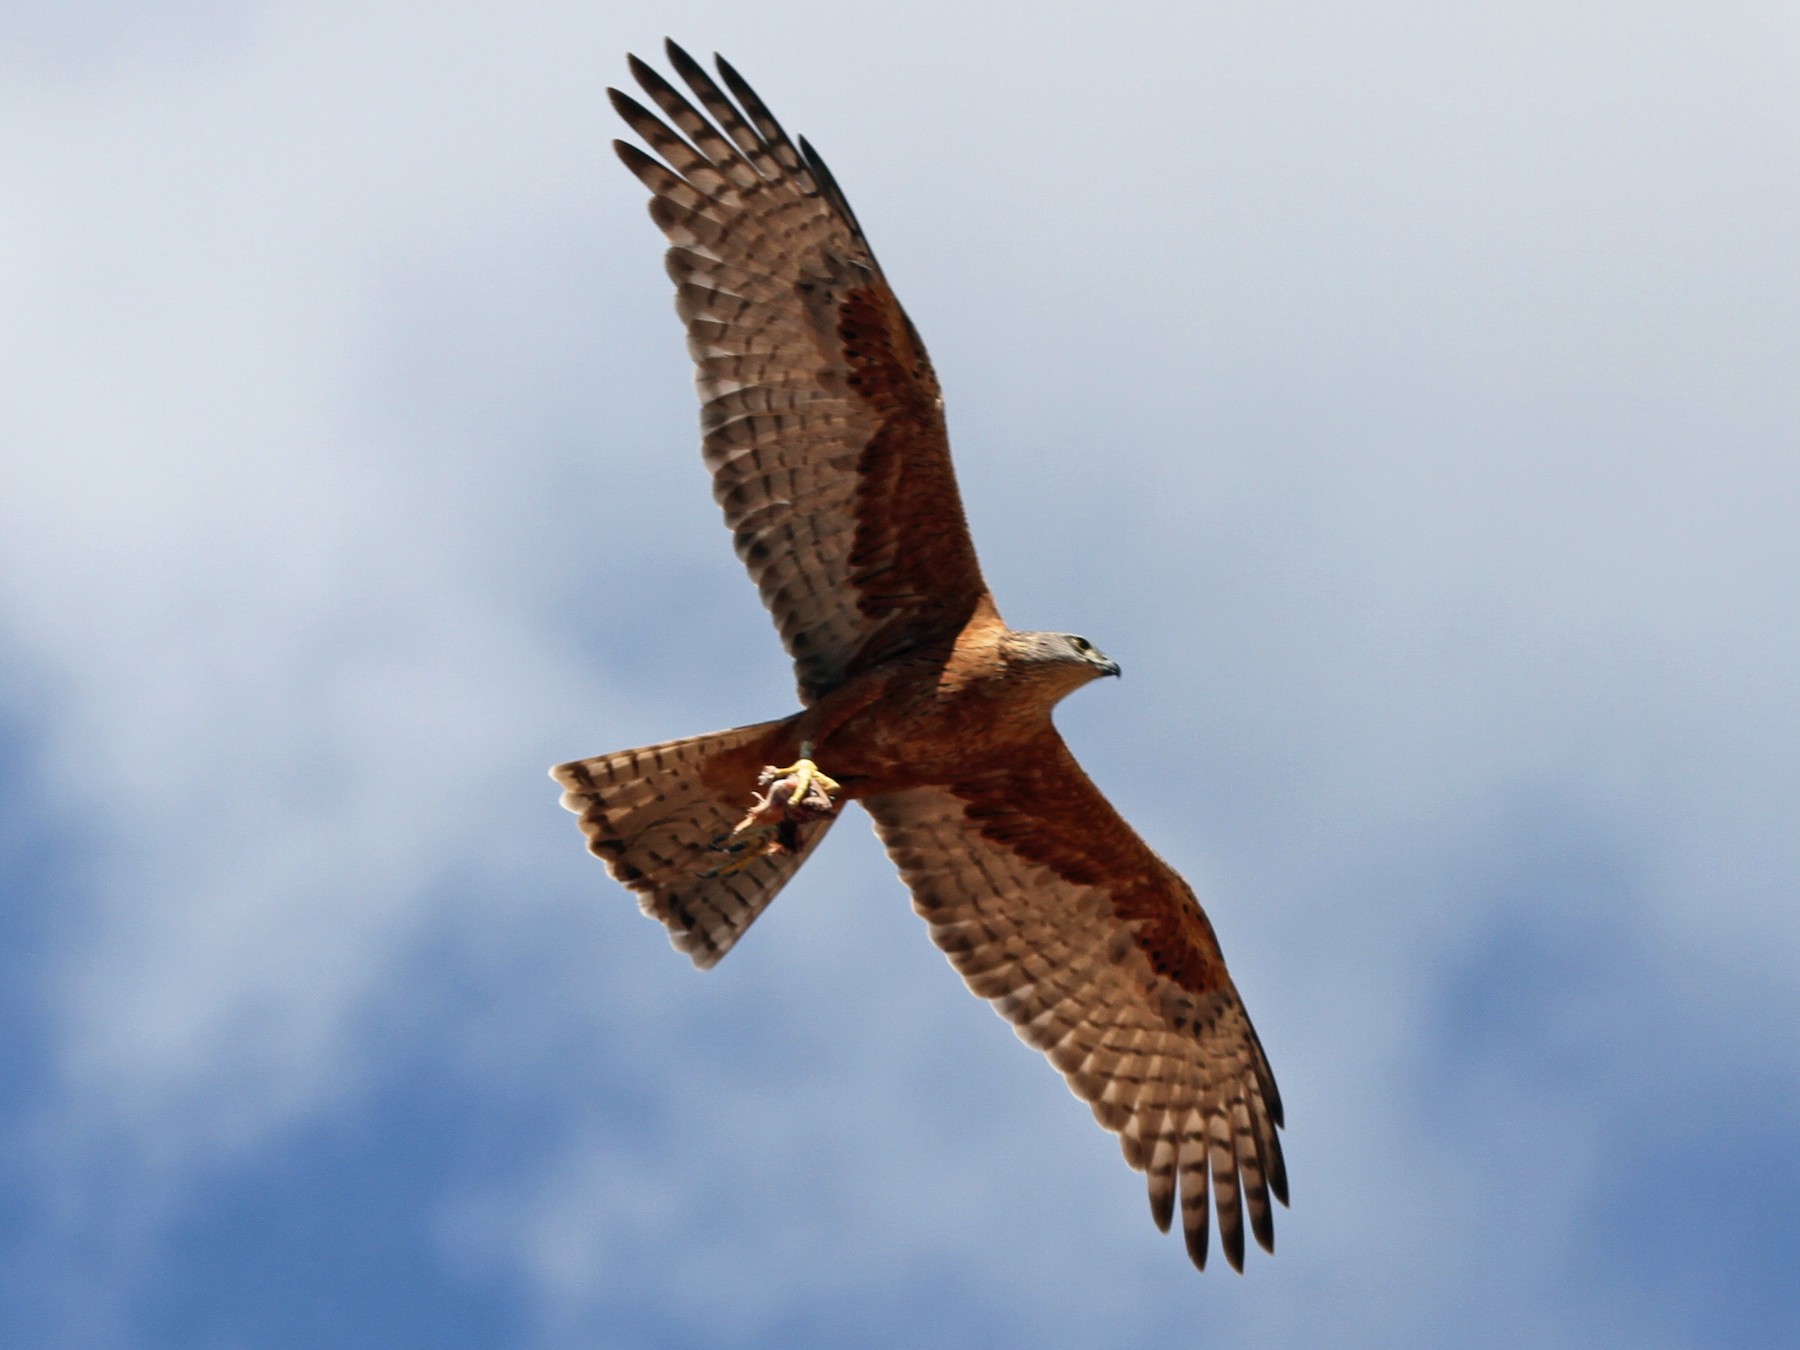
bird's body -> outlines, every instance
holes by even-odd
[[[665,162],[619,143],[620,158],[652,190],[651,214],[670,239],[669,266],[697,368],[706,457],[728,525],[795,661],[802,710],[782,720],[571,762],[553,770],[595,851],[699,966],[718,961],[816,847],[847,801],[866,807],[938,944],[971,986],[1051,1059],[1149,1180],[1153,1217],[1167,1229],[1178,1193],[1189,1254],[1203,1265],[1211,1211],[1229,1260],[1242,1268],[1244,1209],[1256,1239],[1272,1247],[1271,1196],[1286,1203],[1279,1094],[1208,922],[1188,885],[1134,833],[1082,771],[1052,725],[1052,708],[1072,690],[1119,669],[1082,637],[1007,628],[981,576],[951,467],[941,396],[922,343],[892,294],[842,193],[810,146],[795,147],[749,87],[721,60],[718,71],[737,101],[673,43],[668,54],[703,109],[634,57],[632,69],[668,122],[615,90],[614,106]]]
[[[788,721],[772,739],[765,763],[786,763],[808,743],[852,801],[1003,769],[1012,757],[1052,732],[1051,709],[1066,692],[1108,672],[1103,664],[1030,662],[1019,655],[1020,640],[1039,637],[1010,631],[990,604],[970,618],[947,653],[910,653],[893,657],[855,676]]]

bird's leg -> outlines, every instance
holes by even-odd
[[[743,869],[760,857],[798,852],[800,824],[834,815],[838,806],[833,796],[841,786],[812,761],[812,742],[802,742],[800,759],[786,767],[766,766],[759,775],[758,786],[764,790],[732,831],[714,842],[712,849],[732,855],[730,860],[708,875],[729,875]]]
[[[829,813],[835,809],[832,795],[839,790],[840,784],[821,771],[811,758],[813,748],[810,741],[802,743],[800,759],[793,764],[782,768],[771,766],[765,768],[759,778],[759,785],[768,788],[771,798],[780,792],[782,802],[794,811],[810,811],[816,813]]]

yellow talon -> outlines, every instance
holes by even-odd
[[[820,770],[813,760],[803,757],[794,764],[783,768],[766,767],[761,776],[761,782],[766,785],[791,777],[793,781],[787,799],[791,803],[803,803],[815,787],[828,801],[839,790],[840,784]]]
[[[759,777],[758,786],[763,789],[734,829],[714,842],[712,849],[732,856],[708,876],[733,875],[762,857],[797,852],[801,846],[800,828],[803,823],[833,816],[838,808],[833,796],[842,785],[819,769],[811,758],[812,744],[802,743],[800,760],[786,767],[765,766]]]

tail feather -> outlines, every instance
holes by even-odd
[[[811,827],[798,852],[760,857],[728,875],[715,874],[723,858],[713,847],[743,816],[772,742],[785,724],[770,722],[570,762],[551,769],[551,776],[565,788],[561,804],[578,815],[591,852],[603,859],[614,877],[637,894],[643,911],[667,925],[672,943],[703,969],[712,966],[727,952],[806,859],[831,824],[828,818]]]

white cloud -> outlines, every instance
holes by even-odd
[[[0,214],[0,355],[15,378],[0,410],[0,640],[34,672],[49,804],[83,831],[88,908],[61,921],[52,980],[58,1093],[37,1108],[74,1215],[133,1214],[126,1264],[156,1270],[158,1231],[215,1174],[379,1084],[405,1049],[369,1038],[374,1009],[413,999],[443,1011],[410,1035],[465,1047],[448,1073],[552,1102],[553,1140],[446,1186],[444,1242],[467,1267],[528,1291],[547,1342],[651,1312],[718,1340],[778,1334],[810,1306],[831,1325],[953,1273],[957,1300],[1036,1343],[1255,1326],[1269,1343],[1468,1341],[1649,1344],[1656,1331],[1580,1257],[1620,1111],[1709,1055],[1698,1032],[1643,1052],[1670,1022],[1704,1027],[1760,1075],[1791,1082],[1795,1009],[1793,631],[1795,156],[1769,129],[1792,124],[1791,32],[1753,9],[1342,9],[912,16],[790,4],[775,19],[721,7],[463,6],[205,10],[92,75],[9,32],[0,50],[37,74],[0,97],[10,156]],[[789,688],[696,468],[687,376],[635,186],[609,163],[602,86],[662,27],[729,53],[844,179],[943,372],[971,515],[1008,616],[1085,630],[1127,665],[1128,680],[1068,707],[1069,736],[1150,840],[1202,882],[1293,1106],[1296,1208],[1249,1279],[1186,1280],[1109,1141],[941,966],[872,845],[851,823],[730,963],[699,983],[580,852],[540,767],[558,758],[779,712]],[[1449,989],[1497,920],[1607,942],[1636,929],[1642,961],[1590,989],[1521,985],[1536,1036],[1446,1049]],[[1519,802],[1541,801],[1602,845],[1629,883],[1595,930],[1556,927],[1590,897],[1507,888]],[[409,987],[422,944],[446,934],[489,1002]],[[1534,1067],[1569,1042],[1617,1078],[1575,1088]],[[142,1165],[103,1177],[97,1149]]]

